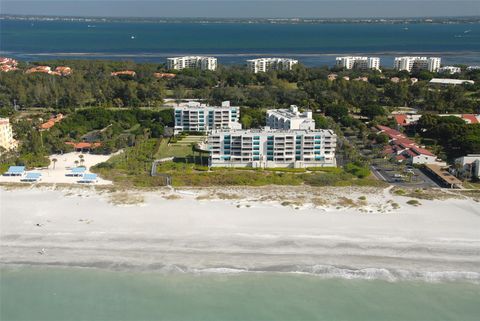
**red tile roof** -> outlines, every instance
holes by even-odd
[[[56,123],[52,120],[50,120],[46,122],[41,124],[39,127],[41,128],[39,129],[48,129],[52,128],[55,124]]]
[[[72,69],[70,67],[64,66],[59,66],[57,67],[56,67],[54,72],[55,72],[63,76],[66,76],[71,74],[72,73]]]
[[[475,124],[479,123],[479,122],[475,115],[471,114],[463,114],[462,117],[462,119],[466,120],[467,122],[471,124]]]
[[[19,69],[12,65],[2,64],[1,64],[0,67],[0,71],[2,72],[6,72],[18,70]]]
[[[112,72],[111,75],[112,76],[127,75],[133,77],[137,76],[135,71],[127,70],[125,70],[123,71]]]
[[[15,67],[18,63],[19,62],[14,59],[5,57],[0,57],[0,65],[9,65],[14,67],[14,65]]]
[[[407,120],[407,116],[403,114],[398,114],[393,116],[397,124],[403,126],[408,125]]]
[[[426,149],[419,147],[416,143],[405,136],[405,135],[398,131],[390,128],[386,126],[376,125],[377,129],[389,136],[391,141],[389,147],[385,147],[383,152],[392,154],[400,152],[405,153],[411,157],[420,155],[435,156],[435,155]]]
[[[417,154],[420,155],[435,156],[435,155],[426,149],[416,146],[412,147],[409,149],[411,150]]]
[[[164,78],[171,79],[176,77],[176,74],[172,73],[155,73],[152,75],[156,78]]]
[[[63,114],[60,113],[55,116],[52,116],[47,122],[43,123],[38,127],[41,129],[48,129],[52,128],[55,124],[56,123],[60,122],[63,118]]]
[[[75,149],[92,148],[96,148],[101,146],[102,144],[99,142],[90,143],[86,142],[81,142],[77,143],[71,142],[65,142],[65,144],[73,146]]]

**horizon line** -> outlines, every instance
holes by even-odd
[[[469,19],[476,18],[480,19],[480,15],[468,15],[450,16],[446,15],[432,16],[405,16],[387,17],[383,16],[357,17],[299,17],[292,16],[292,17],[236,17],[212,17],[192,16],[188,17],[184,16],[172,17],[164,17],[160,16],[156,17],[115,16],[106,16],[84,15],[79,16],[75,15],[67,15],[59,14],[55,15],[35,14],[30,14],[0,13],[0,17],[34,17],[57,18],[79,18],[112,19],[142,19],[146,20],[159,19],[164,19],[168,20],[177,19],[189,19],[232,20],[238,19],[245,20],[260,20],[265,19],[288,20],[307,20],[311,19],[324,20],[367,20],[371,19],[382,20],[391,20],[400,19],[404,20],[425,19],[459,19],[464,18]]]

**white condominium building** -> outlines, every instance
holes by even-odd
[[[380,70],[380,58],[376,57],[367,57],[349,56],[344,57],[336,57],[336,66],[342,68],[346,69],[350,69],[369,70],[367,69]]]
[[[297,106],[291,105],[289,109],[277,109],[267,110],[266,125],[273,129],[296,130],[296,129],[311,130],[315,130],[315,122],[312,117],[312,111],[299,112]]]
[[[461,73],[461,69],[460,67],[450,66],[445,66],[438,69],[439,74],[440,73],[444,73],[451,74]]]
[[[186,68],[206,70],[216,70],[217,66],[217,58],[212,57],[200,56],[185,56],[183,57],[179,57],[167,58],[167,68],[171,70],[181,70]]]
[[[437,57],[418,57],[407,56],[403,57],[395,57],[394,64],[394,69],[401,71],[404,70],[409,71],[407,72],[422,70],[427,70],[431,72],[437,72],[441,65],[441,58]]]
[[[7,150],[11,150],[16,148],[17,146],[17,141],[14,139],[13,134],[12,128],[8,118],[0,118],[0,147],[1,147]]]
[[[240,108],[238,107],[230,106],[230,101],[224,101],[221,106],[210,106],[196,102],[190,102],[184,106],[175,107],[174,111],[175,123],[174,133],[177,134],[183,131],[192,132],[205,132],[214,129],[241,129],[241,124],[239,123],[240,113]]]
[[[295,168],[316,167],[327,167],[336,166],[335,154],[336,142],[336,135],[330,130],[272,130],[267,127],[263,129],[249,130],[212,130],[208,136],[208,148],[210,152],[209,165],[215,167],[254,167],[258,168],[277,167],[291,167]]]
[[[294,65],[298,64],[298,60],[291,59],[287,58],[259,58],[257,59],[247,60],[247,67],[251,72],[255,73],[262,72],[266,72],[274,70],[292,70]]]

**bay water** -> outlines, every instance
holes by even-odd
[[[374,55],[382,58],[382,65],[392,67],[394,56],[408,54],[442,56],[444,64],[460,63],[469,65],[480,64],[480,23],[458,24],[435,24],[429,23],[407,24],[382,24],[338,23],[310,24],[186,23],[95,22],[0,20],[0,54],[28,61],[44,60],[60,58],[71,59],[110,59],[162,63],[168,57],[174,55],[205,54],[217,56],[221,64],[244,64],[246,59],[264,56],[285,56],[299,59],[306,66],[334,65],[336,55]]]

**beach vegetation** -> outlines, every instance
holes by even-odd
[[[419,200],[414,199],[412,199],[406,202],[406,203],[413,206],[418,206],[422,204],[418,201]]]
[[[315,186],[376,186],[382,182],[368,178],[361,178],[345,171],[340,168],[319,168],[312,171],[303,169],[287,168],[270,168],[266,169],[254,168],[233,168],[207,167],[206,157],[196,156],[189,156],[185,152],[192,151],[191,147],[183,150],[184,154],[177,157],[175,153],[181,150],[174,150],[169,154],[168,138],[156,139],[151,138],[139,141],[133,146],[125,148],[122,153],[111,157],[108,161],[97,165],[91,170],[105,178],[123,186],[151,187],[165,185],[165,175],[170,177],[174,186],[253,186],[276,185],[298,185],[305,184]],[[158,163],[156,168],[158,176],[151,176],[152,162],[160,156],[168,155],[174,156],[174,160]]]

